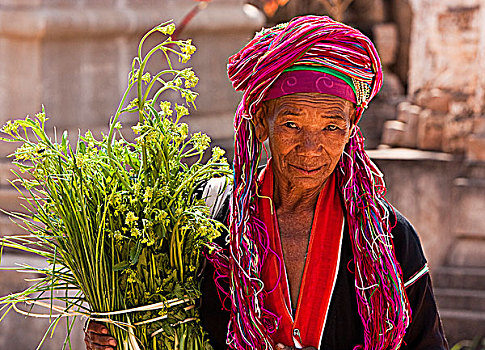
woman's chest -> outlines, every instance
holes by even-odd
[[[298,219],[283,221],[279,221],[279,229],[282,252],[288,280],[291,297],[292,307],[295,308],[297,304],[299,292],[305,268],[305,264],[308,250],[308,246],[311,228],[311,217],[309,218],[302,217]]]

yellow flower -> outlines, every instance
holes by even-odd
[[[148,84],[150,82],[151,78],[150,72],[149,74],[148,72],[146,73],[142,76],[142,81],[146,83],[144,84]]]
[[[181,51],[186,54],[191,55],[196,52],[196,48],[192,43],[191,39],[188,39],[185,43],[181,44]]]
[[[171,103],[167,101],[164,101],[160,103],[160,107],[162,115],[167,116],[171,116],[173,112],[171,109]]]
[[[138,219],[138,217],[131,211],[130,210],[126,216],[125,223],[126,224],[130,226],[131,226],[134,221],[135,223]]]
[[[131,109],[139,107],[138,106],[139,101],[138,98],[135,98],[128,104],[127,109]]]
[[[16,132],[19,126],[18,122],[15,121],[13,122],[9,120],[2,128],[1,130],[3,133],[10,134]]]
[[[141,189],[141,184],[138,182],[137,182],[133,185],[133,189],[135,193],[135,194],[139,194],[139,193]]]
[[[193,135],[191,141],[193,143],[193,147],[198,151],[203,151],[207,149],[210,146],[211,138],[205,134],[199,132],[194,134]]]
[[[135,227],[134,226],[131,230],[131,236],[134,237],[139,237],[141,234],[139,230]]]
[[[152,199],[153,195],[153,189],[151,187],[147,187],[145,191],[144,198],[143,202],[148,202]]]
[[[134,283],[136,282],[136,278],[137,276],[136,271],[132,270],[133,269],[129,269],[125,271],[128,275],[127,282],[130,283]]]
[[[172,23],[169,24],[161,27],[158,30],[164,34],[168,35],[172,35],[174,33],[175,29],[175,25]]]
[[[175,108],[177,116],[177,118],[182,118],[184,116],[188,115],[189,113],[188,109],[183,105],[181,105],[175,104]]]

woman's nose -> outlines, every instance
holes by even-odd
[[[300,152],[306,155],[317,155],[321,153],[323,148],[322,144],[321,135],[317,135],[317,133],[315,132],[305,132],[302,136],[301,140],[299,144],[299,152]]]

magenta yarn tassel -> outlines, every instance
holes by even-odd
[[[239,52],[229,59],[228,73],[235,89],[245,91],[235,116],[234,190],[232,196],[230,222],[230,245],[228,258],[219,249],[210,257],[216,268],[216,285],[231,301],[231,315],[227,339],[230,349],[273,349],[270,337],[278,323],[278,317],[264,308],[264,296],[261,270],[269,250],[269,241],[264,223],[255,217],[257,210],[257,170],[262,146],[253,135],[251,118],[260,107],[267,90],[283,71],[294,64],[310,66],[314,65],[332,68],[370,87],[370,96],[356,109],[358,121],[370,101],[382,86],[382,70],[377,52],[370,40],[357,30],[332,20],[327,17],[305,16],[260,32]],[[344,198],[355,263],[356,291],[358,308],[364,327],[364,343],[361,348],[374,350],[397,349],[400,345],[410,318],[410,310],[403,284],[401,269],[396,259],[390,233],[389,212],[391,208],[384,200],[385,188],[381,173],[364,152],[362,136],[356,127],[355,133],[347,146],[337,168],[340,190]],[[225,278],[229,283],[229,291],[224,291],[219,281]]]
[[[410,319],[410,309],[402,278],[402,272],[395,256],[391,232],[392,227],[389,212],[392,208],[384,198],[386,189],[382,174],[368,157],[364,150],[363,138],[357,125],[336,170],[339,180],[339,185],[345,204],[355,264],[357,304],[364,327],[364,342],[363,347],[355,347],[366,349],[399,349]]]

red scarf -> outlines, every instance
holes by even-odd
[[[306,260],[302,278],[295,317],[292,316],[289,288],[275,209],[272,202],[269,198],[273,199],[273,174],[270,161],[267,166],[261,174],[260,179],[259,217],[265,224],[269,237],[271,250],[277,254],[268,254],[262,272],[266,295],[264,307],[280,317],[278,328],[271,336],[274,343],[281,343],[299,348],[306,346],[319,347],[325,324],[332,294],[337,276],[344,223],[344,214],[333,173],[329,178],[318,198],[311,230]]]

